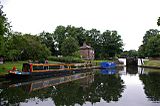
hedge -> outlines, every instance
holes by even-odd
[[[85,62],[85,61],[79,58],[70,56],[64,57],[59,57],[51,56],[47,58],[49,59],[47,60],[54,61],[55,61],[67,63],[81,63]]]

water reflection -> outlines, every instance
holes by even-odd
[[[159,72],[155,72],[155,70],[153,73],[151,69],[151,72],[148,72],[148,69],[146,74],[141,74],[139,75],[140,79],[140,81],[141,79],[144,85],[145,95],[146,93],[147,98],[151,101],[160,102],[160,75],[160,70],[158,70]]]
[[[68,106],[77,104],[82,105],[86,103],[87,101],[92,103],[100,102],[101,98],[107,102],[114,101],[118,101],[120,97],[122,97],[121,93],[123,92],[124,88],[123,81],[122,81],[120,76],[117,74],[112,75],[102,74],[98,72],[94,73],[92,72],[88,72],[86,73],[80,73],[73,75],[63,77],[55,78],[51,78],[34,81],[30,83],[22,83],[9,85],[9,87],[7,88],[3,88],[0,94],[0,100],[1,106],[12,105],[19,105],[23,102],[24,103],[28,103],[35,98],[37,98],[41,101],[44,101],[49,99],[49,98],[53,100],[55,105],[64,105]]]
[[[138,72],[138,67],[132,66],[128,66],[130,67],[126,67],[127,73],[131,75],[136,75]]]
[[[100,72],[100,73],[106,75],[104,74],[108,75],[115,74],[118,72],[114,69],[102,69]]]
[[[53,77],[33,80],[22,82],[17,83],[13,84],[14,83],[2,84],[1,82],[0,89],[0,106],[4,106],[15,105],[15,106],[22,105],[29,105],[27,106],[39,104],[48,106],[53,105],[59,106],[60,105],[64,105],[68,106],[73,105],[92,105],[94,104],[99,106],[103,105],[116,106],[114,105],[122,106],[126,105],[135,106],[158,106],[160,101],[160,70],[152,70],[137,68],[131,67],[133,68],[126,68],[119,70],[112,69],[110,70],[92,70],[88,72],[81,73],[77,73],[66,76]],[[49,103],[47,104],[40,104],[42,103]],[[154,103],[150,102],[153,101]]]

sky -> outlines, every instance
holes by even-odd
[[[146,31],[150,29],[156,29],[160,30],[160,27],[157,26],[157,20],[160,15],[160,0],[0,0],[4,6],[3,10],[7,16],[7,17],[11,23],[12,29],[14,31],[25,33],[37,34],[43,31],[53,32],[58,25],[62,25],[64,26],[71,25],[77,27],[82,27],[88,30],[95,28],[101,31],[101,33],[107,30],[115,30],[119,32],[117,33],[121,36],[124,43],[124,50],[129,50],[133,49],[138,50],[138,48],[142,43],[143,37]]]

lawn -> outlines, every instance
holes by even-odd
[[[4,64],[0,64],[0,75],[5,74],[7,74],[7,71],[13,68],[14,65],[18,70],[21,70],[22,68],[22,64],[26,62],[27,61],[17,61],[15,62],[5,62]]]
[[[144,64],[146,66],[156,66],[160,67],[160,60],[148,60],[150,61],[145,61]]]

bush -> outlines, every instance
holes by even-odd
[[[47,58],[49,59],[47,60],[54,61],[55,61],[67,63],[81,63],[85,62],[85,61],[79,58],[73,57],[72,56],[60,57],[51,56]]]

